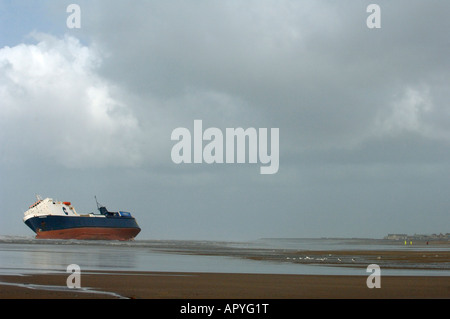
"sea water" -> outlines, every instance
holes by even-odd
[[[410,249],[450,251],[450,246],[422,247],[405,247],[385,243],[376,240],[346,239],[260,239],[252,241],[236,242],[165,240],[138,240],[125,242],[113,241],[49,240],[38,240],[33,238],[0,236],[0,274],[15,274],[61,272],[66,272],[67,266],[73,264],[79,265],[82,271],[124,271],[187,272],[246,273],[336,275],[354,275],[369,276],[364,267],[340,267],[336,265],[307,264],[288,262],[282,258],[275,260],[264,256],[274,256],[281,257],[295,251],[378,250]],[[382,269],[382,275],[405,275],[450,276],[450,265],[446,264],[431,270],[409,269]]]

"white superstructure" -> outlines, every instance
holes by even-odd
[[[29,208],[24,214],[23,220],[24,222],[28,219],[33,217],[54,215],[59,216],[79,216],[76,211],[74,207],[68,202],[55,201],[50,198],[41,199],[38,195],[37,197],[37,201],[32,205]]]

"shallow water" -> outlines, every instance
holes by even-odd
[[[0,274],[19,274],[49,272],[65,272],[69,264],[78,264],[82,271],[94,270],[99,271],[146,271],[246,273],[297,274],[346,275],[368,275],[364,267],[339,267],[334,265],[292,263],[285,255],[295,251],[340,250],[391,250],[395,249],[432,250],[450,250],[449,246],[431,247],[403,247],[399,244],[395,245],[378,240],[356,239],[262,239],[253,241],[241,242],[146,240],[138,240],[129,242],[107,241],[49,240],[40,240],[24,237],[0,237]],[[382,269],[384,275],[413,275],[450,276],[450,265],[439,265],[433,270],[414,269],[414,265],[409,265],[411,269]],[[273,261],[273,256],[280,257]],[[255,260],[248,257],[257,257]]]

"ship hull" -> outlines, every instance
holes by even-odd
[[[25,223],[36,233],[36,238],[45,239],[72,239],[95,240],[131,240],[141,231],[134,218],[118,217],[98,217],[78,216],[74,217],[64,216],[53,216],[39,216],[27,219]]]
[[[91,240],[132,240],[140,231],[140,229],[132,228],[110,228],[88,227],[83,227],[81,228],[77,228],[67,229],[48,231],[39,231],[36,235],[36,239],[68,239]]]

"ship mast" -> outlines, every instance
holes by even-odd
[[[96,196],[94,196],[96,201],[97,207],[97,208],[100,213],[101,214],[106,216],[110,214],[109,213],[108,210],[104,206],[99,203],[98,202]]]
[[[98,211],[100,208],[100,206],[97,200],[96,195],[94,196],[96,203]]]

